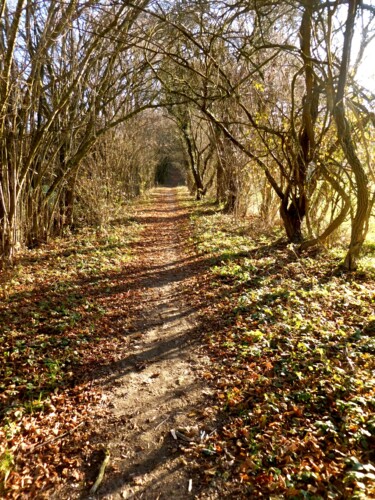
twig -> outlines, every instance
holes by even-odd
[[[35,445],[33,445],[29,451],[24,455],[27,456],[35,450],[48,444],[58,440],[73,432],[85,423],[86,422],[82,421],[78,425],[62,434],[53,438],[47,440],[42,443]]]
[[[170,417],[169,415],[168,417],[158,424],[155,428],[155,430],[156,430],[167,421]]]
[[[99,487],[104,477],[105,470],[109,462],[110,458],[110,453],[108,449],[106,449],[105,452],[105,457],[101,465],[98,476],[94,484],[90,490],[90,494],[95,494]]]
[[[178,438],[186,442],[195,442],[195,439],[189,437],[177,430],[175,430],[175,433]]]

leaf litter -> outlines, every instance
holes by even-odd
[[[110,294],[113,288],[120,285],[123,271],[131,260],[131,246],[141,229],[128,218],[126,224],[111,227],[110,232],[86,229],[20,255],[14,267],[2,273],[0,285],[0,355],[3,361],[0,366],[0,495],[14,499],[27,497],[50,498],[51,491],[57,491],[61,483],[69,482],[78,488],[85,482],[83,466],[93,452],[91,423],[100,410],[101,392],[92,384],[91,375],[94,368],[114,357],[117,345],[124,341],[126,317],[122,302],[126,293],[120,289],[115,298]],[[125,319],[121,323],[114,321],[119,314]]]
[[[212,209],[212,205],[203,202],[198,208],[192,207],[192,241],[198,252],[210,260],[210,266],[200,280],[199,294],[194,295],[195,303],[200,304],[204,341],[211,357],[212,365],[204,375],[215,392],[211,413],[217,430],[198,445],[190,445],[187,452],[198,460],[201,476],[209,498],[307,498],[312,499],[375,498],[375,380],[374,376],[375,332],[375,285],[373,269],[345,275],[339,270],[339,258],[331,253],[299,255],[295,248],[262,234],[255,220],[242,222]]]

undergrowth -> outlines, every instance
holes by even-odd
[[[201,203],[191,218],[193,241],[198,251],[211,259],[207,286],[202,287],[200,300],[204,337],[213,362],[211,370],[205,376],[215,387],[216,430],[205,444],[193,447],[191,453],[199,459],[203,469],[203,479],[209,488],[220,489],[222,497],[251,498],[339,499],[344,498],[362,499],[375,497],[375,380],[374,376],[375,332],[375,293],[374,269],[369,266],[371,253],[367,248],[367,267],[356,273],[346,274],[339,270],[341,254],[327,251],[300,255],[295,247],[263,235],[251,220],[246,231],[241,223],[212,209],[212,205]]]

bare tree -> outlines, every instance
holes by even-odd
[[[141,53],[135,46],[138,29],[137,23],[142,11],[136,6],[145,7],[148,2],[142,0],[131,6],[115,2],[73,1],[65,3],[51,1],[46,5],[30,0],[18,2],[12,11],[3,4],[1,34],[4,63],[2,67],[1,110],[1,182],[0,217],[3,259],[11,259],[17,246],[23,241],[33,244],[48,237],[52,230],[56,216],[61,210],[61,200],[65,208],[65,221],[69,222],[74,186],[79,165],[102,134],[153,104],[155,89],[148,85],[149,74]]]

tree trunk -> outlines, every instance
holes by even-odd
[[[291,202],[289,202],[289,198],[286,194],[281,204],[280,209],[280,214],[283,221],[285,230],[289,241],[293,243],[298,243],[302,242],[303,238],[302,231],[302,223],[304,218],[306,214],[306,198],[303,194],[302,196],[293,198]]]
[[[337,136],[345,156],[354,174],[356,185],[356,198],[357,206],[351,229],[351,238],[349,248],[344,261],[344,267],[349,270],[355,270],[362,246],[364,242],[368,225],[367,223],[370,215],[370,205],[368,183],[368,179],[366,173],[360,160],[356,153],[355,146],[351,132],[351,128],[346,116],[345,97],[345,90],[350,60],[351,47],[354,31],[355,19],[359,3],[359,0],[349,0],[348,14],[345,31],[343,51],[341,63],[335,104],[333,114],[337,129]]]
[[[270,210],[272,202],[272,188],[269,183],[265,181],[264,184],[262,191],[262,198],[260,208],[260,214],[263,221],[267,224],[269,224],[271,215]]]
[[[232,172],[230,172],[230,175],[227,189],[226,202],[224,210],[225,213],[229,214],[234,212],[236,207],[236,203],[238,198],[238,189]]]
[[[221,161],[220,158],[217,162],[216,169],[216,204],[219,204],[223,202],[225,198],[224,188],[225,182],[224,178],[225,180],[224,169]]]

